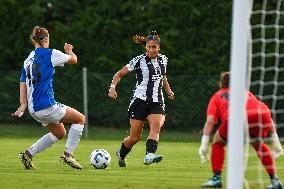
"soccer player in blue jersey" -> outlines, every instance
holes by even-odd
[[[53,83],[54,67],[59,66],[63,67],[65,63],[72,64],[77,64],[77,57],[73,52],[73,45],[65,43],[64,48],[65,53],[58,50],[49,48],[49,34],[46,28],[36,26],[33,30],[30,36],[35,48],[24,62],[20,79],[20,106],[13,115],[17,117],[21,117],[25,111],[27,107],[31,116],[37,121],[47,128],[49,132],[32,145],[30,148],[19,154],[19,157],[23,163],[26,169],[35,169],[32,159],[36,154],[46,149],[66,135],[66,131],[63,123],[70,123],[71,127],[69,131],[65,150],[60,159],[65,163],[76,169],[82,169],[82,167],[75,159],[73,155],[73,151],[77,146],[80,140],[84,126],[85,118],[83,114],[72,108],[57,102],[54,98]]]
[[[147,119],[150,128],[150,132],[146,144],[146,156],[144,160],[144,164],[147,165],[160,162],[164,157],[161,155],[156,155],[155,153],[158,147],[158,144],[160,132],[165,120],[165,107],[163,93],[162,89],[164,88],[170,100],[174,99],[174,94],[167,80],[166,73],[166,67],[168,60],[165,55],[159,54],[160,46],[160,37],[156,31],[151,31],[147,37],[139,36],[134,36],[134,42],[143,44],[147,52],[134,58],[125,66],[114,75],[108,94],[113,99],[117,99],[117,94],[115,89],[122,77],[133,71],[136,71],[136,79],[137,81],[133,96],[132,96],[128,111],[128,116],[130,119],[130,135],[125,138],[122,143],[121,147],[117,152],[119,167],[126,167],[125,157],[131,151],[132,147],[141,139],[144,123]]]

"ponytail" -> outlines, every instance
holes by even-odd
[[[144,46],[146,46],[146,43],[151,40],[156,40],[160,45],[160,38],[157,31],[151,31],[148,35],[147,37],[141,36],[142,35],[137,35],[137,34],[132,37],[134,43],[139,43],[143,45]]]

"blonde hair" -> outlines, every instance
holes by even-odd
[[[30,38],[33,43],[37,43],[41,45],[42,47],[42,44],[44,41],[48,39],[49,35],[49,34],[47,29],[43,27],[35,26],[30,36]]]

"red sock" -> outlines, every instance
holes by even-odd
[[[266,144],[262,143],[261,144],[253,146],[257,153],[259,158],[261,161],[266,170],[269,175],[275,174],[275,170],[274,163],[271,153],[270,149],[268,148]]]
[[[218,143],[214,143],[213,145],[212,143],[212,148],[211,161],[212,171],[215,172],[217,171],[222,172],[223,165],[225,157],[225,149],[223,144]]]

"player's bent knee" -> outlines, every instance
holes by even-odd
[[[162,129],[162,124],[158,123],[154,123],[151,127],[151,129],[150,127],[151,132],[160,133],[161,127]]]
[[[61,134],[59,135],[55,136],[60,140],[62,140],[66,134]]]
[[[60,140],[62,140],[66,134],[66,130],[65,129],[61,131],[56,134],[56,137]]]
[[[61,132],[53,133],[53,134],[58,140],[62,140],[66,134],[66,130],[65,132]]]
[[[163,126],[164,122],[165,121],[156,120],[154,121],[152,121],[151,124],[151,128],[154,128],[159,129]]]
[[[85,116],[81,113],[79,114],[81,114],[79,119],[78,124],[84,125],[85,123]]]

